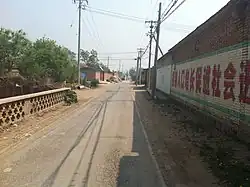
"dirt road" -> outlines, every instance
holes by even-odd
[[[147,140],[144,129],[134,103],[133,91],[127,83],[112,85],[103,95],[88,103],[86,107],[81,107],[70,116],[59,118],[54,123],[53,128],[32,135],[29,139],[25,140],[10,154],[3,154],[0,158],[0,187],[70,187],[74,186],[78,187],[92,187],[105,186],[110,187],[114,186],[143,187],[158,187],[165,186]]]

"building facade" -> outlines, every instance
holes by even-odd
[[[194,106],[214,116],[226,119],[239,124],[242,123],[250,124],[250,1],[246,0],[231,0],[227,5],[171,49],[169,51],[172,57],[171,76],[171,95],[181,101]],[[162,81],[161,72],[165,68],[158,68],[159,74],[157,81]],[[163,89],[158,82],[158,89]],[[169,78],[163,77],[164,81]]]
[[[171,53],[168,53],[164,55],[157,61],[157,70],[156,85],[156,89],[167,94],[170,94],[171,88],[171,82],[172,66],[173,60],[172,62],[172,57]]]
[[[101,80],[101,76],[102,72],[101,71],[91,67],[84,66],[84,67],[82,66],[80,71],[85,74],[87,80],[93,80],[95,79],[100,81]]]

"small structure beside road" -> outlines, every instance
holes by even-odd
[[[95,67],[91,67],[84,64],[81,64],[81,70],[80,68],[81,73],[84,73],[86,77],[87,80],[92,80],[105,81],[114,75],[113,74],[108,68],[103,68],[99,66]]]

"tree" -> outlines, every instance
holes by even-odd
[[[18,66],[18,65],[21,61],[24,54],[28,49],[31,44],[31,43],[26,37],[26,33],[25,33],[21,30],[16,31],[12,31],[8,29],[0,28],[0,75],[3,76],[5,71],[10,72],[13,68]]]
[[[25,33],[21,30],[15,31],[8,29],[0,28],[0,76],[2,76],[9,72],[14,68],[19,68],[20,74],[26,78],[33,80],[43,80],[46,78],[51,78],[55,81],[59,81],[60,82],[66,80],[72,82],[76,80],[77,76],[77,69],[76,54],[72,51],[64,47],[59,45],[53,40],[47,38],[43,38],[39,39],[34,42],[28,40]],[[97,55],[96,51],[92,50],[87,56],[90,63],[98,62]]]
[[[136,69],[134,68],[130,68],[129,73],[129,75],[134,82],[136,79]]]
[[[81,49],[80,53],[81,61],[83,61],[83,63],[88,63],[90,54],[89,52],[82,49]]]
[[[73,53],[69,53],[68,49],[61,46],[57,45],[55,41],[46,38],[42,38],[37,40],[25,54],[22,62],[19,67],[22,74],[32,79],[36,79],[52,78],[56,81],[63,81],[68,79],[72,80],[76,73],[76,63]]]
[[[97,51],[93,49],[89,52],[81,49],[81,54],[80,52],[81,58],[81,59],[84,63],[85,64],[91,67],[98,68],[100,64],[99,63],[98,55]]]

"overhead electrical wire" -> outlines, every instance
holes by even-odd
[[[90,37],[94,38],[94,37],[88,27],[84,19],[83,18],[82,16],[82,21],[85,26],[86,29]]]
[[[170,0],[170,2],[166,8],[163,12],[161,17],[166,14],[166,13],[168,10],[170,6],[173,2],[175,0]]]
[[[129,57],[117,57],[113,58],[115,57],[111,58],[107,58],[101,57],[103,58],[97,58],[100,60],[134,60],[137,58]]]
[[[94,17],[92,13],[92,11],[89,11],[91,15],[92,21],[95,28],[96,34],[97,32],[97,37],[99,41],[101,46],[103,47],[103,44],[101,40],[100,35],[98,31],[98,28],[95,21]]]
[[[88,19],[86,18],[88,17],[85,17],[86,21],[85,21],[82,16],[82,21],[85,26],[86,29],[90,37],[92,37],[97,43],[97,47],[101,48],[100,47],[100,45],[98,40],[94,33],[91,31],[93,29],[90,29],[91,26]],[[88,21],[88,25],[87,23]]]
[[[163,22],[173,14],[186,0],[184,0],[179,4],[177,6],[172,12],[170,12],[174,6],[175,6],[178,1],[179,0],[174,0],[174,3],[173,1],[173,0],[169,3],[171,4],[173,2],[172,6],[167,10],[167,9],[163,12],[167,12],[162,16],[160,24]],[[156,31],[156,30],[156,27],[153,33],[154,35]]]
[[[163,18],[164,19],[160,22],[162,23],[164,21],[174,13],[186,0],[183,0],[172,12],[165,16],[167,17]]]
[[[179,0],[174,0],[173,4],[171,5],[169,9],[168,8],[166,9],[165,10],[161,17],[162,20],[165,19],[165,18],[171,10],[176,4],[178,1]],[[170,5],[172,2],[171,0]],[[161,20],[161,22],[162,22],[162,21]]]
[[[86,8],[85,10],[94,12],[95,13],[96,13],[108,16],[117,18],[127,20],[138,22],[144,22],[144,20],[135,18],[134,17],[122,16],[117,14],[107,13],[109,12],[104,12],[96,10]]]
[[[109,52],[107,53],[99,53],[99,56],[101,54],[102,55],[106,55],[119,54],[133,54],[138,52]]]
[[[113,14],[121,16],[128,17],[140,20],[144,20],[144,18],[139,17],[125,14],[112,11],[106,10],[95,8],[88,6],[87,7],[87,8],[92,10],[104,12],[111,14]]]
[[[143,53],[142,53],[140,57],[143,57],[145,53],[146,53],[148,49],[150,44],[148,44],[145,49]]]

